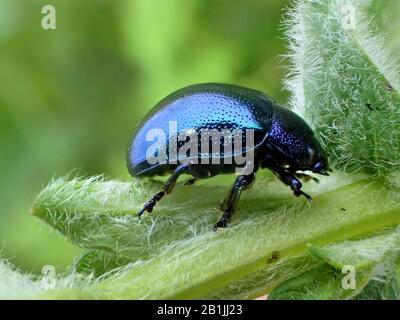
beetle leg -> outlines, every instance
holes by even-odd
[[[157,202],[161,200],[164,196],[172,192],[180,175],[183,174],[190,174],[197,178],[203,178],[210,176],[210,172],[206,168],[194,165],[193,165],[189,164],[181,164],[177,167],[173,173],[168,179],[164,185],[163,190],[152,197],[143,207],[138,213],[139,218],[146,211],[150,213],[153,209]]]
[[[155,205],[165,194],[165,191],[161,191],[155,195],[147,202],[145,204],[142,209],[138,212],[138,217],[140,218],[142,214],[146,211],[150,213],[151,212],[152,212]]]
[[[293,191],[294,195],[298,197],[298,196],[302,195],[305,196],[308,201],[312,200],[311,196],[310,196],[301,190],[302,186],[302,183],[297,179],[295,175],[290,172],[278,168],[273,170],[279,177],[282,182],[290,187]]]
[[[255,180],[255,174],[253,173],[249,175],[242,175],[236,178],[235,182],[228,195],[222,203],[220,209],[224,213],[220,219],[214,226],[213,230],[216,231],[220,228],[225,228],[230,220],[232,215],[234,212],[240,197],[242,191],[247,189],[251,187],[251,186]]]
[[[157,202],[161,200],[165,195],[171,193],[175,185],[177,180],[181,174],[186,173],[189,169],[189,165],[185,164],[182,164],[177,167],[174,172],[168,179],[164,185],[163,187],[163,191],[160,192],[155,195],[147,202],[145,204],[141,210],[138,213],[139,219],[143,213],[147,211],[147,212],[152,213],[153,209]]]

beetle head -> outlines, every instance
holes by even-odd
[[[272,123],[271,129],[268,136],[268,142],[273,150],[274,156],[274,160],[279,167],[284,167],[293,172],[298,171],[310,171],[324,175],[328,175],[329,168],[327,156],[322,146],[307,123],[303,119],[293,112],[283,107],[279,107],[274,110],[274,117]]]
[[[316,173],[323,175],[329,175],[327,171],[331,171],[328,164],[328,158],[324,150],[318,140],[314,137],[313,142],[309,144],[308,151],[308,160],[301,165],[304,167],[299,170],[309,170]],[[306,156],[303,160],[306,160]]]

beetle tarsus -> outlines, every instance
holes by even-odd
[[[154,197],[147,202],[146,202],[142,209],[138,212],[138,217],[141,218],[141,217],[144,212],[148,212],[150,213],[152,212],[155,205],[158,201],[162,199],[162,198],[165,194],[165,191],[162,191],[160,192],[153,196]]]
[[[213,230],[214,232],[218,231],[218,229],[222,228],[226,228],[228,223],[229,222],[225,219],[222,218],[214,225]]]
[[[281,181],[292,189],[295,196],[299,196],[303,195],[308,201],[312,200],[311,196],[310,196],[301,190],[302,186],[302,184],[296,177],[296,176],[300,178],[304,175],[309,176],[301,173],[292,173],[288,171],[284,170],[280,168],[271,168],[271,170],[278,175]]]
[[[294,195],[298,197],[302,195],[310,202],[312,201],[312,197],[310,196],[306,193],[301,190],[294,190]]]

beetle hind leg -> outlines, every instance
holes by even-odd
[[[143,207],[138,213],[139,219],[144,212],[152,212],[155,205],[159,201],[166,195],[172,192],[180,175],[183,174],[189,174],[193,176],[194,180],[198,178],[205,178],[211,175],[207,168],[200,166],[194,165],[190,164],[180,164],[171,175],[163,186],[163,190],[154,195],[149,201],[145,203]]]
[[[152,212],[155,205],[165,194],[165,191],[161,191],[155,195],[147,202],[145,204],[142,209],[138,212],[138,217],[140,218],[144,212]]]
[[[216,231],[220,228],[225,228],[230,220],[235,210],[240,198],[241,192],[251,187],[255,180],[255,175],[253,172],[252,174],[239,176],[236,180],[228,195],[221,204],[220,209],[223,213],[222,217],[220,219],[214,226],[213,230]]]

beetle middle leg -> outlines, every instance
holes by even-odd
[[[255,180],[255,174],[253,173],[249,175],[242,175],[237,178],[227,197],[224,200],[221,205],[220,210],[224,213],[220,219],[214,226],[213,230],[216,231],[220,228],[225,228],[230,220],[232,215],[234,212],[238,203],[242,191],[247,189],[251,187]]]
[[[183,174],[187,174],[192,175],[195,179],[202,178],[206,178],[210,176],[210,173],[207,167],[198,165],[193,165],[189,163],[187,164],[180,164],[171,175],[163,186],[163,190],[154,195],[148,202],[146,202],[142,209],[138,213],[139,219],[144,212],[152,212],[155,205],[159,201],[166,195],[172,192],[180,175]]]

